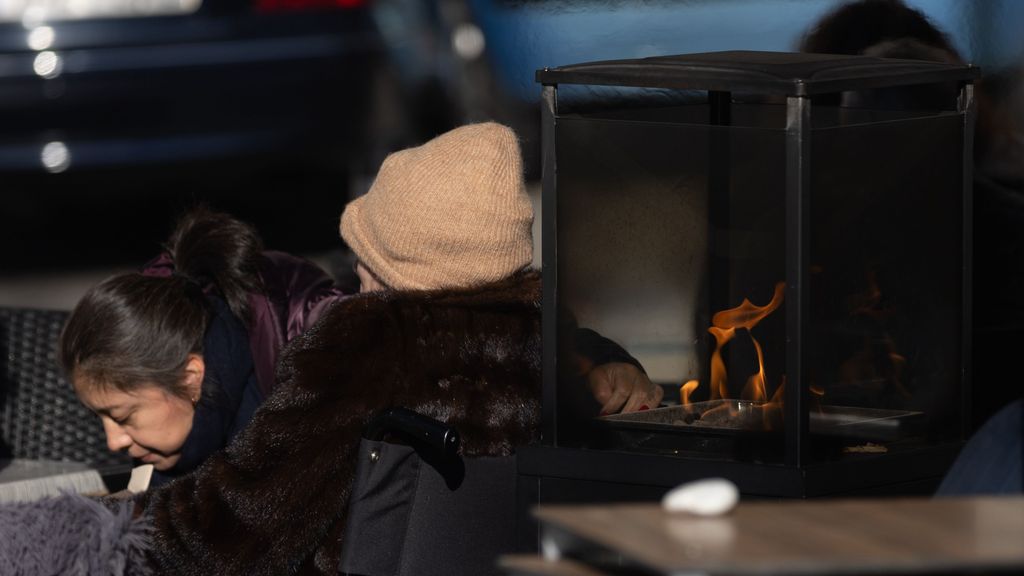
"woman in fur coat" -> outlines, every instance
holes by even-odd
[[[512,131],[495,123],[464,126],[420,146],[387,157],[370,191],[347,206],[341,218],[341,235],[356,255],[362,293],[335,303],[311,329],[292,342],[282,354],[276,389],[232,444],[211,456],[197,471],[141,496],[136,505],[154,522],[153,561],[161,572],[183,574],[333,574],[337,571],[360,434],[373,414],[388,407],[404,406],[459,428],[464,456],[502,456],[535,439],[539,421],[541,285],[540,273],[528,269],[532,256],[532,207],[524,188],[518,143]],[[662,394],[634,367],[625,385],[596,386],[595,395],[616,396],[614,388],[628,389],[618,407],[656,406]]]

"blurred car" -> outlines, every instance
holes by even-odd
[[[353,169],[364,169],[375,71],[388,56],[369,3],[364,0],[0,0],[0,270],[46,260],[55,263],[108,256],[115,250],[141,245],[134,259],[161,237],[178,209],[194,201],[207,200],[272,228],[280,222],[283,237],[304,235],[303,214],[323,221],[321,237],[336,239],[336,217],[346,199],[346,180]]]
[[[361,113],[362,90],[352,88],[352,83],[364,82],[374,55],[380,51],[379,40],[361,0],[128,0],[9,0],[0,5],[0,112],[4,119],[0,151],[0,169],[62,171],[74,167],[89,168],[111,163],[139,164],[256,153],[262,150],[287,150],[290,139],[311,137],[334,144],[341,142],[338,129],[352,130]]]

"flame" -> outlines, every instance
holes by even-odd
[[[711,400],[714,400],[729,397],[726,368],[721,356],[721,348],[735,336],[735,328],[723,329],[713,326],[707,330],[715,337],[716,345],[711,358]]]
[[[751,336],[751,340],[755,347],[758,360],[758,371],[749,377],[742,393],[741,398],[757,402],[765,402],[767,399],[767,394],[765,388],[765,377],[763,355],[763,351],[761,346],[757,340]]]
[[[682,405],[687,405],[691,403],[690,398],[692,393],[699,385],[699,380],[690,380],[683,384],[680,389],[680,396]]]
[[[724,329],[731,328],[746,328],[748,331],[754,327],[762,320],[774,311],[782,304],[785,293],[785,285],[782,281],[775,285],[773,297],[767,305],[759,307],[753,304],[746,298],[742,301],[741,305],[735,308],[718,312],[713,316],[712,321],[713,326]]]
[[[783,303],[785,292],[785,283],[779,281],[775,286],[773,296],[770,302],[763,306],[756,306],[745,298],[738,307],[718,312],[712,318],[712,325],[708,330],[716,338],[716,344],[711,361],[711,399],[729,398],[725,365],[721,357],[721,348],[734,337],[736,328],[745,328],[748,332]],[[758,359],[758,371],[748,379],[740,398],[762,403],[767,400],[763,350],[759,342],[751,335]]]
[[[784,401],[786,382],[786,377],[783,373],[779,386],[775,390],[769,402],[773,404],[782,404]]]
[[[783,418],[782,411],[784,403],[786,383],[786,375],[781,375],[780,384],[777,386],[770,399],[762,406],[763,410],[762,415],[764,426],[766,430],[773,430],[778,425],[780,425]]]
[[[712,325],[707,330],[715,339],[715,346],[711,355],[710,372],[711,400],[726,399],[730,397],[727,372],[722,356],[722,348],[735,337],[737,329],[745,329],[749,332],[765,318],[781,306],[785,295],[785,283],[779,282],[775,285],[773,295],[769,303],[763,306],[755,305],[745,298],[738,307],[717,312],[712,318]],[[740,398],[768,406],[773,404],[780,409],[783,396],[785,376],[768,401],[766,386],[766,375],[764,367],[764,352],[759,342],[751,335],[758,359],[758,370],[748,378]],[[691,404],[690,397],[700,384],[698,380],[690,380],[681,386],[680,397],[683,405]],[[708,412],[726,408],[721,406]],[[769,424],[766,413],[766,424]]]

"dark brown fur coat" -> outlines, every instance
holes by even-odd
[[[213,455],[197,471],[143,496],[138,502],[155,523],[153,560],[162,573],[197,575],[323,574],[336,573],[360,433],[373,412],[386,407],[405,406],[456,426],[461,433],[463,455],[506,455],[535,437],[539,416],[540,376],[540,274],[530,271],[498,283],[467,291],[364,294],[340,301],[319,322],[284,351],[278,371],[279,385],[246,428],[229,447]]]

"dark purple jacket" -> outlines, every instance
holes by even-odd
[[[258,271],[264,292],[251,294],[249,298],[250,316],[248,324],[244,325],[212,289],[207,295],[212,313],[203,344],[203,353],[207,363],[202,396],[197,406],[192,428],[182,448],[180,461],[172,470],[154,473],[152,485],[159,485],[192,470],[232,440],[235,435],[247,426],[255,412],[275,387],[275,371],[279,354],[286,344],[311,327],[330,305],[344,296],[327,273],[310,261],[284,253],[269,251],[262,254]],[[175,272],[169,255],[163,254],[143,267],[143,275],[166,276]]]
[[[323,270],[311,262],[282,252],[266,251],[263,255],[259,272],[264,286],[264,294],[251,294],[249,301],[250,306],[249,339],[257,378],[264,397],[269,396],[275,382],[274,376],[278,355],[285,345],[313,325],[316,321],[331,304],[345,295],[335,286],[332,278]]]
[[[260,390],[265,398],[274,386],[274,376],[278,355],[285,345],[315,323],[329,305],[345,295],[335,286],[332,278],[320,267],[305,259],[278,251],[264,251],[257,270],[265,292],[250,294],[250,321],[246,327],[249,334],[250,346]],[[141,273],[148,276],[169,276],[174,273],[174,264],[169,254],[163,253],[143,266]]]

